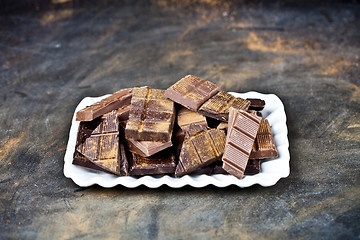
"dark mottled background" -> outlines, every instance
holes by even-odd
[[[360,206],[359,170],[360,152],[360,6],[357,1],[220,1],[212,0],[190,1],[137,1],[5,0],[0,2],[0,239],[129,239],[213,239],[360,239]],[[236,187],[218,188],[211,186],[199,189],[188,187],[174,189],[164,186],[157,189],[116,187],[108,190],[97,186],[82,189],[63,176],[63,161],[72,115],[77,104],[86,96],[100,96],[122,88],[145,85],[165,89],[183,76],[190,73],[214,82],[225,90],[241,92],[252,90],[264,93],[276,93],[284,103],[288,119],[291,160],[291,175],[271,187],[254,186],[243,190]]]

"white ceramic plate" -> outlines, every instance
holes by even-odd
[[[75,113],[79,110],[96,102],[108,96],[96,97],[86,97],[80,102],[75,111],[72,121],[67,148],[65,155],[64,174],[67,178],[71,178],[76,184],[82,187],[86,187],[95,184],[108,188],[118,185],[122,185],[129,188],[133,188],[140,185],[144,185],[150,188],[156,188],[164,184],[174,188],[179,188],[188,185],[199,188],[212,184],[218,187],[225,187],[231,185],[235,185],[241,187],[247,187],[256,184],[266,187],[274,185],[280,178],[284,178],[288,176],[290,172],[289,160],[290,160],[289,150],[288,133],[286,122],[286,116],[282,102],[275,94],[262,94],[257,92],[237,93],[229,92],[237,97],[248,98],[259,98],[265,100],[266,105],[262,112],[264,118],[268,119],[271,127],[275,143],[279,154],[278,158],[262,161],[261,166],[261,173],[254,175],[246,175],[240,180],[231,175],[225,175],[219,174],[213,175],[185,176],[178,178],[166,175],[162,176],[144,176],[140,177],[122,176],[115,176],[110,174],[89,170],[72,164],[73,154],[74,153],[79,122],[75,121]]]

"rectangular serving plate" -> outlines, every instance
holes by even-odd
[[[141,185],[144,185],[150,188],[156,188],[162,185],[167,185],[173,188],[179,188],[188,185],[198,188],[204,187],[211,184],[218,187],[225,187],[231,185],[235,185],[243,188],[258,184],[265,187],[273,186],[282,178],[286,178],[290,173],[290,167],[289,163],[290,159],[288,136],[288,131],[286,123],[286,116],[283,104],[279,98],[273,94],[264,94],[256,92],[239,93],[229,92],[236,97],[247,98],[257,98],[265,100],[266,104],[262,112],[263,118],[267,118],[271,127],[275,143],[279,154],[278,158],[268,159],[261,162],[261,173],[254,175],[246,175],[240,180],[233,176],[220,174],[191,176],[187,175],[180,178],[176,178],[170,175],[146,176],[141,176],[137,177],[131,176],[117,176],[105,173],[94,171],[74,165],[72,163],[75,147],[79,122],[75,120],[76,112],[108,96],[94,97],[86,97],[79,103],[75,110],[72,120],[67,147],[64,159],[64,174],[67,178],[71,178],[78,186],[85,187],[97,184],[103,187],[109,188],[120,185],[130,188],[134,188]]]

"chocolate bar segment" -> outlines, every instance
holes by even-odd
[[[165,150],[150,157],[143,157],[137,154],[132,153],[132,158],[130,161],[130,165],[129,169],[130,175],[144,175],[167,174],[173,174],[175,170],[176,166],[175,156],[173,152],[173,149]]]
[[[157,141],[166,142],[171,141],[171,139],[175,117],[175,111],[174,102],[165,97],[164,90],[152,89],[149,87],[143,87],[141,88],[134,88],[131,103],[131,107],[128,120],[126,125],[125,134],[126,138],[131,138],[138,141]]]
[[[183,78],[170,87],[165,91],[165,96],[178,103],[193,111],[197,111],[201,104],[202,104],[207,100],[221,90],[214,84],[210,82],[197,77],[190,75],[188,75]]]
[[[252,159],[274,158],[278,156],[278,154],[273,138],[270,125],[267,119],[262,119],[260,125],[254,144],[249,158]]]
[[[206,117],[196,112],[190,110],[184,107],[180,107],[177,112],[177,123],[182,130],[185,131],[187,130],[190,124],[194,124],[201,125],[205,127],[207,127],[207,124]]]
[[[250,101],[237,97],[235,97],[232,95],[226,92],[222,91],[220,91],[208,100],[199,108],[198,112],[208,117],[214,118],[223,121],[228,121],[229,109],[231,107],[239,109],[247,110],[250,105]]]
[[[79,121],[90,121],[104,114],[122,107],[123,106],[130,104],[132,94],[132,89],[124,89],[117,92],[116,92],[110,96],[83,109],[78,111],[76,114],[76,120]]]
[[[190,125],[189,130],[193,132],[189,137],[185,137],[180,154],[178,164],[175,173],[175,177],[180,177],[210,164],[219,159],[222,155],[224,151],[226,137],[224,132],[220,130],[214,129],[205,130],[199,131],[196,129],[193,131],[191,130],[192,126],[199,126],[197,125]]]
[[[164,142],[143,141],[137,141],[133,139],[126,139],[128,150],[139,155],[143,157],[148,157],[154,154],[172,146],[172,141]]]
[[[236,109],[234,108],[230,108],[229,125],[228,134],[224,154],[222,158],[223,164],[223,169],[236,177],[240,179],[242,178],[249,158],[250,153],[256,137],[258,129],[260,124],[261,118],[255,115],[249,113],[243,110]]]
[[[119,123],[117,116],[116,109],[109,114],[107,114],[105,118],[97,119],[93,123],[89,124],[82,122],[79,127],[78,140],[76,151],[94,164],[108,172],[118,175],[127,175],[127,159],[124,147],[122,141],[120,144]],[[94,126],[96,126],[94,130]]]
[[[265,101],[261,99],[249,98],[246,99],[249,101],[250,101],[250,105],[248,109],[250,110],[254,110],[259,111],[263,110],[265,106]]]

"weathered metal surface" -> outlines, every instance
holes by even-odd
[[[308,1],[305,7],[297,8],[293,2],[280,1],[271,5],[226,3],[215,1],[186,1],[178,2],[154,1],[145,5],[138,2],[117,4],[101,1],[94,3],[61,0],[43,1],[4,1],[0,13],[0,238],[81,239],[115,238],[160,239],[256,238],[265,239],[339,239],[359,237],[360,207],[359,169],[360,151],[360,35],[359,5],[351,2],[328,5],[315,5]],[[72,115],[76,105],[86,96],[98,96],[114,92],[122,88],[147,85],[156,88],[165,89],[187,74],[192,74],[214,82],[227,91],[245,92],[250,90],[277,94],[284,102],[288,120],[291,161],[291,175],[269,188],[254,186],[246,189],[209,187],[198,189],[187,187],[179,189],[164,187],[153,189],[142,187],[131,189],[120,187],[105,189],[98,187],[80,188],[63,175],[63,161]]]

